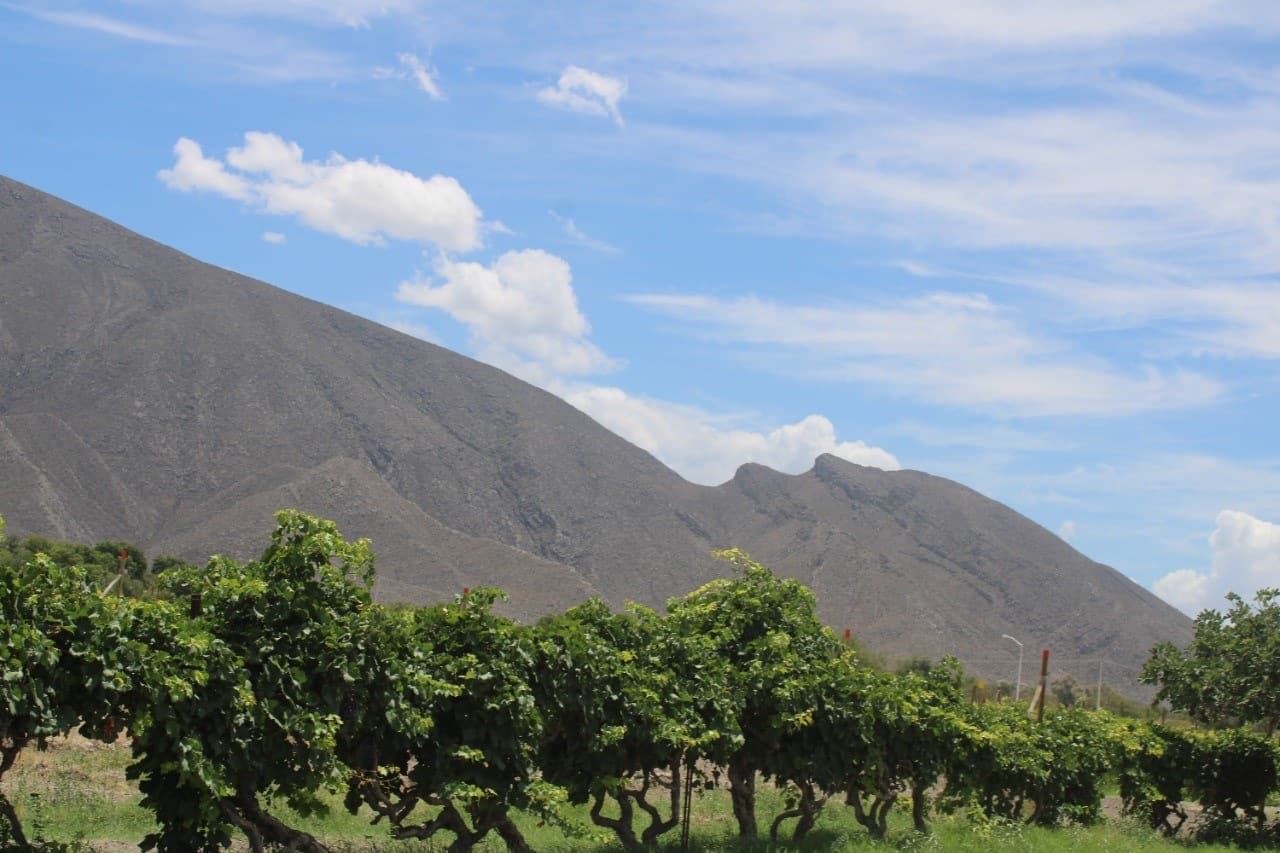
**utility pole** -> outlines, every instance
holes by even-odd
[[[1023,651],[1023,643],[1008,634],[1003,634],[1001,638],[1007,639],[1015,643],[1019,649],[1017,671],[1015,683],[1015,704],[1020,698],[1020,690],[1022,673]]]

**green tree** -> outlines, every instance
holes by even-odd
[[[566,788],[571,803],[592,802],[591,821],[613,831],[627,850],[655,847],[662,835],[680,825],[682,796],[701,763],[722,764],[738,742],[727,669],[714,654],[708,654],[703,636],[680,634],[654,611],[634,605],[628,613],[614,613],[602,602],[593,599],[539,625],[535,633],[537,654],[534,682],[544,719],[540,764],[545,778]],[[656,789],[666,789],[667,808],[650,800]],[[605,801],[610,801],[618,817],[604,815]],[[637,810],[648,820],[637,833]]]
[[[813,713],[814,685],[822,680],[826,666],[842,652],[841,642],[818,620],[813,592],[797,581],[780,579],[738,548],[716,553],[739,569],[736,577],[715,580],[682,598],[672,599],[667,608],[675,629],[686,636],[703,636],[709,649],[731,671],[731,692],[736,702],[736,723],[744,741],[730,756],[727,766],[733,812],[741,838],[755,838],[757,831],[755,792],[757,775],[792,774],[784,765],[792,759],[782,748],[785,737]]]
[[[1159,685],[1156,701],[1167,701],[1174,710],[1185,710],[1196,720],[1211,726],[1262,725],[1271,736],[1280,722],[1280,589],[1260,589],[1251,604],[1232,592],[1226,596],[1232,606],[1224,613],[1212,609],[1201,612],[1195,620],[1193,641],[1184,650],[1166,642],[1154,647],[1139,679],[1144,683]]]
[[[529,680],[533,660],[529,632],[491,611],[501,592],[493,589],[477,589],[449,604],[387,614],[382,619],[392,621],[412,662],[395,664],[411,677],[388,680],[376,687],[395,716],[377,721],[377,706],[351,733],[354,744],[363,744],[367,753],[350,782],[346,806],[353,811],[363,802],[389,821],[394,839],[428,839],[443,829],[454,836],[450,851],[468,851],[494,831],[512,851],[528,851],[528,846],[510,815],[511,809],[527,809],[554,820],[564,792],[538,776],[537,763],[542,721]],[[428,819],[416,811],[421,804],[438,810]]]
[[[143,844],[166,850],[202,850],[225,845],[231,827],[242,831],[254,852],[276,845],[317,853],[326,849],[316,839],[268,814],[263,798],[281,799],[303,815],[323,810],[320,789],[339,790],[349,775],[336,750],[345,701],[368,668],[366,656],[373,562],[367,541],[346,542],[332,523],[292,511],[281,511],[268,548],[259,560],[243,564],[216,556],[204,570],[171,572],[166,581],[176,594],[190,601],[190,618],[180,618],[175,604],[152,604],[157,626],[148,639],[153,655],[145,692],[136,702],[131,777],[139,778],[145,804],[154,810],[161,829]]]
[[[84,570],[89,581],[100,590],[114,582],[113,592],[131,597],[154,597],[158,592],[154,576],[149,570],[144,552],[132,544],[117,540],[109,540],[90,545],[53,540],[43,536],[9,537],[0,534],[0,563],[21,564],[30,562],[36,554],[42,554],[53,563],[62,567],[78,566]],[[118,578],[123,564],[124,578]]]
[[[776,844],[782,824],[793,817],[792,842],[799,845],[814,825],[831,792],[846,790],[856,772],[868,762],[873,712],[869,686],[882,676],[862,666],[851,648],[838,657],[817,657],[782,684],[783,701],[776,703],[786,711],[778,720],[776,747],[763,754],[760,772],[786,791],[785,808],[772,819],[770,838]]]
[[[84,567],[57,564],[42,553],[20,561],[0,560],[0,783],[23,749],[33,745],[43,750],[48,739],[80,728],[84,735],[112,741],[120,731],[119,718],[130,690],[133,605],[115,598],[103,599],[95,591]],[[8,826],[0,832],[22,847],[28,843],[15,811],[0,789],[0,817]],[[3,521],[0,517],[0,537],[3,533]]]
[[[927,832],[927,793],[951,768],[965,741],[966,727],[960,715],[963,672],[955,658],[945,658],[940,662],[896,676],[867,672],[862,688],[845,701],[862,710],[860,728],[845,734],[851,745],[845,784],[846,802],[854,809],[856,818],[875,839],[886,836],[888,813],[902,793],[910,793],[912,800],[912,821],[917,832]]]
[[[150,566],[150,573],[157,575],[170,570],[192,570],[199,567],[181,558],[169,555],[162,555],[153,559]]]
[[[966,742],[957,748],[947,774],[947,789],[943,797],[951,807],[974,800],[988,816],[1052,826],[1065,819],[1088,825],[1099,817],[1103,788],[1112,769],[1120,763],[1121,733],[1109,715],[1074,709],[1053,709],[1040,724],[1029,720],[1021,706],[971,705],[963,710],[968,723]]]
[[[1050,690],[1060,706],[1066,708],[1074,707],[1078,700],[1080,687],[1070,674],[1065,674],[1050,684]]]

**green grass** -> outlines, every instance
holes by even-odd
[[[693,849],[700,851],[762,851],[781,850],[828,851],[989,851],[1067,853],[1169,853],[1191,849],[1189,844],[1162,839],[1143,827],[1115,820],[1091,828],[1069,827],[1054,830],[970,820],[959,816],[942,816],[933,821],[933,833],[925,837],[912,832],[905,809],[898,812],[885,842],[872,842],[846,806],[833,798],[802,848],[781,844],[775,847],[762,840],[753,845],[739,845],[734,837],[727,796],[723,791],[700,792],[693,803],[692,826]],[[86,841],[91,847],[115,853],[128,850],[155,827],[149,813],[139,805],[137,789],[123,777],[130,753],[123,745],[107,746],[75,738],[54,743],[47,752],[26,752],[5,780],[5,792],[18,810],[29,835],[60,842]],[[283,806],[271,810],[287,823],[305,828],[339,851],[364,852],[445,850],[445,837],[430,843],[392,842],[387,837],[385,825],[370,826],[367,814],[349,815],[335,795],[328,814],[303,820]],[[580,826],[575,835],[522,815],[516,819],[534,851],[612,853],[622,850],[605,831],[589,824],[585,809],[577,809],[569,817]],[[763,832],[781,805],[779,795],[764,785],[757,810]],[[1193,849],[1207,853],[1228,848],[1195,844]],[[493,852],[505,849],[496,839],[480,849]],[[678,850],[675,831],[665,850]]]

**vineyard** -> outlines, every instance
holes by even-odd
[[[1269,736],[1252,732],[1238,709],[1189,690],[1186,663],[1177,650],[1157,648],[1152,665],[1165,693],[1200,718],[1238,724],[1197,731],[1076,709],[1052,709],[1038,722],[1019,704],[971,704],[954,660],[902,675],[880,671],[818,621],[813,594],[796,581],[780,579],[739,551],[722,552],[736,573],[669,602],[665,613],[635,606],[620,614],[593,600],[529,627],[494,613],[499,590],[469,590],[447,605],[409,607],[372,602],[373,556],[367,541],[347,542],[330,522],[284,510],[260,560],[243,563],[216,556],[202,569],[175,563],[159,575],[159,595],[105,594],[91,570],[36,554],[0,565],[0,846],[31,847],[4,778],[22,752],[74,731],[94,741],[127,743],[128,769],[157,828],[140,843],[163,852],[218,849],[237,837],[251,849],[328,850],[312,826],[338,798],[354,814],[370,815],[385,840],[440,839],[459,852],[495,840],[511,851],[529,850],[528,817],[573,836],[608,831],[629,852],[686,843],[695,799],[711,789],[727,790],[735,836],[801,843],[825,810],[847,810],[868,838],[883,838],[896,814],[925,834],[941,813],[1044,829],[1099,821],[1104,792],[1118,790],[1124,811],[1165,836],[1189,835],[1188,803],[1197,803],[1194,839],[1270,846],[1280,835],[1264,808],[1279,784],[1280,755]]]

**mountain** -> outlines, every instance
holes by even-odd
[[[512,593],[508,611],[527,620],[597,594],[616,605],[632,599],[657,606],[729,570],[709,552],[733,544],[816,589],[822,616],[836,629],[848,627],[870,647],[895,656],[957,654],[977,673],[1010,680],[1015,659],[1002,633],[1018,636],[1031,650],[1046,641],[1083,678],[1104,657],[1108,682],[1129,685],[1153,642],[1190,638],[1190,620],[1114,570],[1085,558],[1053,534],[1010,509],[954,482],[913,471],[886,472],[822,455],[804,475],[785,475],[751,463],[719,487],[696,486],[560,399],[487,365],[324,305],[203,263],[20,183],[0,177],[0,508],[14,534],[34,532],[74,540],[122,539],[200,561],[215,551],[248,558],[262,546],[273,510],[290,505],[337,520],[346,535],[372,537],[378,558],[380,597],[423,602],[450,596],[464,586],[499,584]]]

